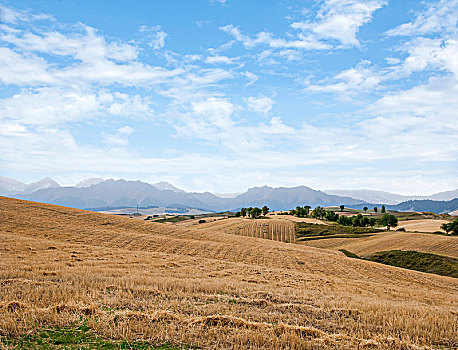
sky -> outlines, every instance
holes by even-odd
[[[406,194],[426,194],[458,188],[458,0],[423,1],[351,0],[292,1],[242,0],[122,1],[0,0],[0,175],[31,183],[48,175],[62,185],[73,185],[88,177],[119,178],[149,182],[167,181],[184,190],[225,193],[242,192],[253,186],[289,187],[303,185],[318,189],[374,189]]]

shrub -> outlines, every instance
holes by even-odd
[[[203,219],[201,219],[197,222],[200,224],[204,223],[207,221]]]
[[[406,232],[406,229],[404,228],[400,228],[395,231]]]

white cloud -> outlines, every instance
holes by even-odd
[[[259,45],[267,45],[273,48],[280,49],[328,50],[336,46],[328,41],[335,41],[339,42],[344,46],[360,46],[357,36],[360,27],[370,22],[375,11],[387,4],[386,0],[326,0],[322,2],[314,21],[293,22],[290,27],[301,32],[295,35],[289,35],[289,39],[278,38],[274,38],[272,34],[263,31],[256,34],[253,39],[248,36],[243,34],[238,27],[231,25],[227,25],[219,28],[234,37],[237,41],[242,42],[245,47],[250,48]],[[297,57],[290,54],[283,55],[290,60]]]
[[[263,114],[265,116],[269,113],[272,108],[272,107],[275,102],[270,98],[265,96],[261,96],[257,97],[249,96],[245,101],[249,109],[250,110],[260,114]]]
[[[268,135],[292,135],[296,133],[296,130],[293,128],[284,124],[281,118],[277,116],[272,118],[269,125],[260,124],[259,131]]]
[[[426,35],[436,33],[457,33],[458,15],[458,0],[441,0],[436,2],[431,1],[429,2],[425,2],[426,6],[426,10],[417,13],[413,21],[405,23],[386,32],[386,34],[390,36],[405,36]]]
[[[237,58],[230,58],[226,56],[210,56],[205,59],[206,64],[207,63],[212,64],[221,64],[219,63],[228,64],[234,64],[239,59]]]
[[[267,32],[261,32],[257,33],[254,39],[253,39],[246,35],[242,34],[239,28],[232,25],[228,25],[219,28],[234,37],[236,41],[242,42],[245,47],[252,48],[258,45],[267,45],[273,48],[282,49],[289,48],[317,50],[330,49],[331,46],[318,40],[314,37],[301,34],[298,35],[297,39],[293,40],[277,39]]]
[[[402,69],[409,74],[418,71],[422,71],[429,68],[433,68],[450,72],[458,77],[458,37],[455,39],[452,38],[448,39],[433,39],[420,37],[412,40],[401,47],[400,50],[408,52],[408,57],[406,57],[402,64]]]
[[[31,13],[27,11],[15,9],[0,4],[0,23],[7,23],[14,24],[18,22],[28,22],[42,20],[54,20],[54,17],[48,14],[43,14]]]
[[[307,33],[312,33],[320,39],[331,39],[339,41],[344,45],[353,46],[359,46],[359,41],[356,36],[360,27],[368,23],[372,18],[373,13],[387,3],[385,0],[325,0],[322,4],[317,14],[315,21],[297,22],[293,23],[290,27],[301,30]]]
[[[174,76],[183,73],[183,69],[170,70],[160,67],[154,67],[137,61],[138,49],[135,45],[113,42],[107,42],[104,37],[98,35],[96,30],[87,26],[82,26],[83,32],[76,34],[65,34],[55,31],[36,33],[17,31],[4,33],[0,39],[15,46],[17,52],[22,50],[22,54],[8,49],[2,49],[6,52],[4,60],[9,60],[8,70],[12,72],[6,75],[10,84],[25,84],[30,81],[36,84],[48,84],[53,79],[55,84],[94,83],[105,85],[120,84],[129,86],[138,85],[159,85],[170,81]],[[74,61],[62,68],[47,64],[43,60],[37,57],[38,53],[67,57]],[[31,73],[28,78],[22,78],[13,72],[28,71],[36,70],[36,74]]]
[[[17,85],[21,86],[26,85],[37,85],[53,83],[57,80],[53,75],[48,72],[49,66],[45,60],[32,54],[25,55],[21,55],[6,47],[0,47],[0,82],[7,85]]]
[[[210,4],[217,3],[223,5],[225,5],[227,2],[227,0],[210,0]]]
[[[279,52],[279,56],[285,57],[289,62],[294,61],[298,61],[301,59],[301,55],[297,50],[287,49]]]
[[[118,129],[115,134],[104,133],[103,131],[102,136],[104,140],[104,143],[111,146],[118,147],[124,147],[129,145],[129,143],[128,136],[132,134],[135,130],[129,126],[125,126]]]
[[[240,73],[249,80],[247,84],[245,85],[248,86],[252,85],[260,78],[257,75],[251,72],[242,72],[244,73]]]
[[[139,31],[142,35],[149,46],[156,50],[163,48],[165,45],[165,40],[168,35],[167,33],[162,30],[161,26],[158,25],[149,27],[144,25],[140,27]]]
[[[306,90],[317,92],[325,92],[341,94],[351,94],[357,92],[357,91],[370,92],[376,87],[385,79],[387,79],[387,74],[383,75],[382,72],[377,72],[369,61],[361,61],[356,67],[345,70],[336,75],[332,79],[328,79],[320,84],[314,84],[307,86]]]
[[[112,93],[102,90],[97,92],[83,91],[76,89],[71,90],[59,88],[51,88],[45,87],[36,89],[24,89],[19,93],[11,97],[0,100],[0,120],[18,123],[24,125],[37,125],[41,126],[62,125],[66,123],[102,117],[109,115],[120,115],[130,117],[152,116],[152,112],[148,98],[144,98],[139,96],[130,96],[126,94]]]

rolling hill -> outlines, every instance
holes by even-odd
[[[455,330],[458,284],[457,279],[403,269],[345,257],[342,253],[271,240],[228,234],[218,230],[225,223],[181,227],[173,224],[161,224],[45,204],[0,197],[0,335],[0,344],[12,344],[18,340],[33,342],[35,333],[42,341],[62,332],[80,333],[115,344],[120,340],[152,347],[169,344],[167,348],[195,346],[216,349],[235,348],[334,348],[413,349],[432,346],[453,348],[458,342]],[[65,338],[54,338],[56,343]]]

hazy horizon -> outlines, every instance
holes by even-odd
[[[185,191],[224,193],[243,192],[254,186],[293,187],[302,185],[323,191],[371,189],[404,195],[427,195],[458,189],[458,1],[448,0],[423,2],[378,0],[266,1],[217,0],[150,2],[81,2],[0,0],[0,175],[31,183],[48,176],[63,186],[73,185],[87,178],[139,180],[150,183],[165,181]]]
[[[318,190],[323,192],[344,191],[366,191],[383,192],[395,195],[417,197],[426,197],[441,192],[445,192],[457,190],[457,188],[452,188],[448,190],[431,193],[407,193],[407,194],[390,191],[384,191],[373,188],[314,188],[306,184],[302,184],[294,186],[278,186],[266,184],[261,184],[245,188],[237,192],[214,192],[206,190],[196,191],[197,190],[182,188],[177,186],[173,183],[167,181],[151,182],[145,181],[138,179],[129,179],[116,177],[106,178],[99,177],[89,178],[84,178],[83,180],[76,183],[61,183],[53,178],[48,176],[28,182],[13,178],[14,180],[19,181],[25,184],[29,184],[38,182],[47,178],[50,178],[61,186],[64,187],[74,187],[85,180],[100,179],[104,181],[111,180],[139,181],[153,185],[163,182],[165,182],[175,187],[179,190],[182,190],[186,192],[209,192],[214,194],[223,198],[232,198],[245,192],[254,187],[262,187],[267,186],[273,188],[281,188],[279,187],[288,188],[303,186],[309,187],[314,190]]]

